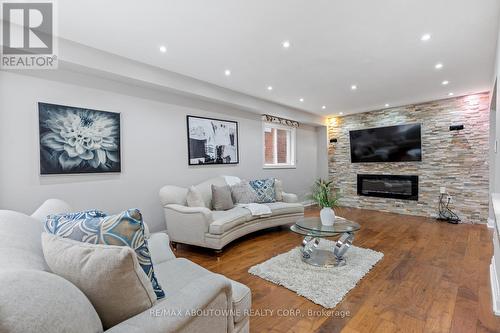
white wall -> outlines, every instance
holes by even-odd
[[[317,144],[318,154],[317,165],[318,169],[317,174],[319,178],[328,179],[328,148],[329,144],[328,135],[328,130],[327,126],[316,126],[317,138]]]
[[[500,112],[497,111],[500,97],[498,89],[500,88],[497,81],[500,76],[500,28],[499,30],[497,44],[497,50],[495,60],[495,68],[492,79],[490,114],[490,194],[500,192],[500,152],[498,148],[500,141]],[[492,203],[490,198],[490,211],[488,225],[493,228],[493,235],[492,239],[494,252],[491,263],[490,270],[490,279],[493,303],[493,309],[496,315],[500,315],[500,237],[498,234],[500,223],[500,219],[495,217],[495,213],[498,217],[498,212],[494,211]],[[497,151],[495,151],[495,143],[496,141]]]
[[[262,168],[262,141],[260,116],[224,106],[158,91],[143,89],[80,74],[58,71],[38,72],[28,76],[0,71],[0,208],[16,210],[30,213],[46,199],[55,197],[65,199],[77,209],[97,207],[111,213],[134,207],[140,208],[146,220],[154,231],[165,229],[163,215],[158,196],[159,189],[166,184],[186,186],[220,174],[233,175],[250,179],[258,177],[277,177],[283,179],[285,190],[303,195],[307,192],[318,171],[317,131],[314,127],[303,125],[297,131],[297,169],[266,170]],[[121,113],[122,137],[122,174],[39,176],[38,110],[36,102],[46,102]],[[186,114],[216,117],[239,121],[240,164],[235,166],[187,166]]]
[[[497,83],[497,78],[500,77],[500,25],[499,28],[497,43],[497,50],[495,58],[494,72],[491,79],[491,103],[490,107],[491,111],[490,126],[490,136],[495,136],[492,139],[493,144],[495,141],[500,142],[500,126],[496,125],[500,123],[500,112],[496,112],[497,105],[500,105],[499,100],[500,96],[497,91],[500,87]],[[500,177],[496,176],[496,175],[500,174],[500,152],[495,152],[494,149],[495,145],[494,144],[490,146],[490,160],[492,164],[490,167],[494,170],[494,179],[490,181],[490,193],[495,193],[500,192]]]
[[[489,203],[489,219],[488,223],[494,219],[494,214],[492,204],[491,195],[494,191],[496,180],[496,155],[495,151],[496,139],[496,96],[494,95],[491,102],[490,109],[489,122],[490,126],[489,131],[489,184],[489,192],[490,196]],[[492,90],[492,93],[495,94],[495,91]]]

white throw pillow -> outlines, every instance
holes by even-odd
[[[187,204],[190,207],[206,207],[202,196],[200,191],[193,186],[192,186],[188,189],[187,198],[186,196]]]
[[[127,246],[92,244],[75,241],[43,232],[42,237],[42,244],[44,256],[49,267],[53,272],[69,281],[79,288],[89,299],[101,319],[104,329],[109,328],[123,321],[152,307],[157,298],[150,281],[139,264],[137,257],[133,249]]]
[[[279,179],[275,179],[274,188],[275,186],[275,193],[276,201],[280,202],[283,201],[283,192],[284,192],[283,188],[283,184],[281,180]]]

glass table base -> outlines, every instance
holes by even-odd
[[[333,249],[322,249],[318,248],[320,237],[306,236],[303,241],[301,249],[302,261],[311,265],[321,267],[340,267],[346,265],[346,259],[343,257],[351,245],[355,234],[348,232],[341,234],[341,235],[334,245]]]
[[[302,256],[302,261],[306,263],[314,266],[323,267],[340,267],[346,265],[346,259],[342,257],[337,259],[331,250],[317,249],[313,253],[308,256]]]

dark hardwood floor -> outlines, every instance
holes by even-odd
[[[385,332],[500,332],[500,317],[493,316],[489,277],[489,267],[492,254],[491,232],[485,225],[453,225],[436,221],[432,219],[356,209],[340,208],[336,214],[359,222],[363,228],[356,234],[354,245],[373,249],[384,253],[384,257],[330,313],[322,313],[325,309],[285,288],[251,275],[247,271],[252,266],[299,245],[302,238],[284,227],[251,234],[228,245],[219,258],[210,250],[179,244],[176,255],[187,258],[211,270],[246,284],[251,288],[254,314],[250,324],[251,332]],[[318,215],[318,209],[307,209],[306,215]],[[286,310],[295,311],[287,316]]]

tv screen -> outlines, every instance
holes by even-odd
[[[367,129],[350,131],[351,163],[375,162],[398,162],[421,161],[421,124],[409,124],[407,125],[402,125]]]

